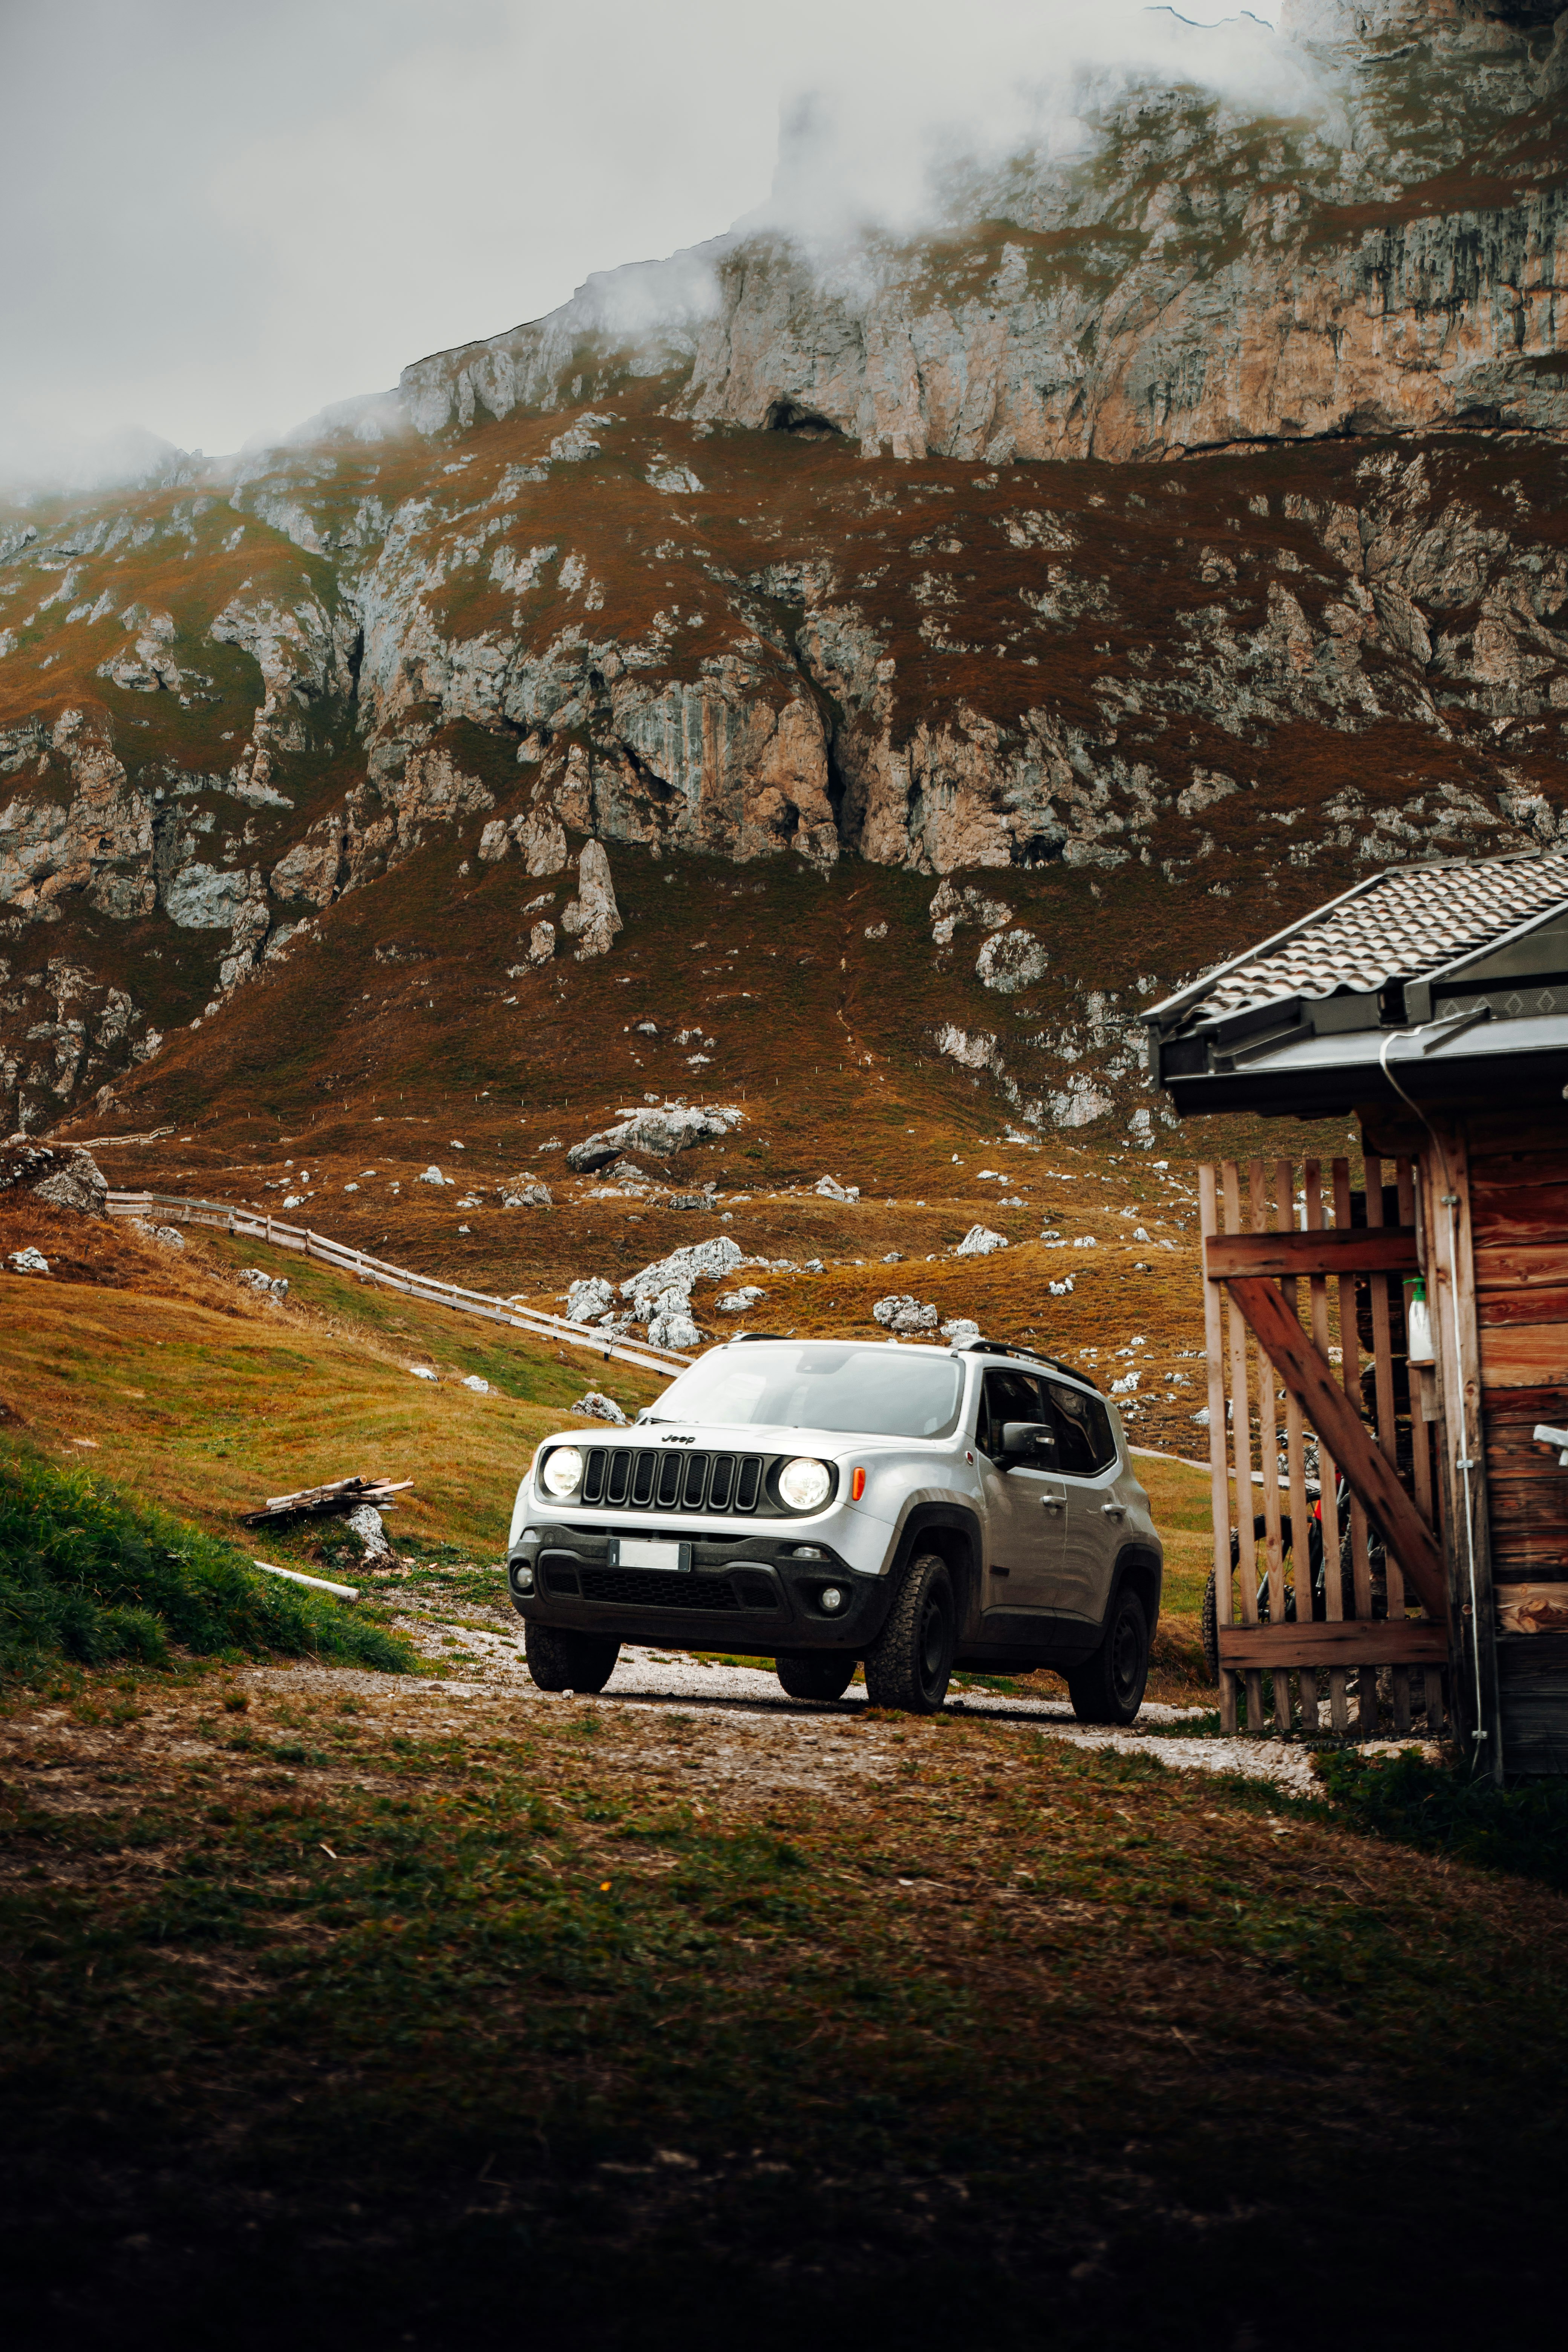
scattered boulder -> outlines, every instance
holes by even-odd
[[[651,1302],[672,1288],[688,1297],[697,1279],[721,1280],[742,1262],[743,1255],[735,1240],[728,1236],[719,1236],[680,1248],[621,1282],[620,1296],[633,1299],[637,1320],[645,1320],[644,1301]],[[607,1285],[605,1305],[610,1304]]]
[[[135,1218],[129,1221],[133,1229],[164,1247],[183,1251],[184,1244],[183,1236],[176,1228],[169,1225],[156,1225],[144,1219]],[[292,1204],[286,1201],[285,1206]]]
[[[531,966],[541,966],[552,961],[555,951],[556,936],[554,925],[547,920],[541,920],[531,928],[525,962]]]
[[[25,1275],[49,1275],[49,1263],[37,1248],[29,1245],[9,1255],[5,1262],[14,1272]]]
[[[462,1384],[465,1388],[477,1394],[487,1396],[491,1393],[490,1384],[481,1377],[477,1375],[464,1376]]]
[[[974,972],[984,986],[999,993],[1013,994],[1031,986],[1043,977],[1049,960],[1046,950],[1034,934],[1021,927],[994,934],[982,944]]]
[[[457,1180],[446,1178],[437,1165],[432,1163],[415,1180],[438,1186],[447,1186],[455,1188]]]
[[[550,1208],[553,1207],[552,1197],[548,1186],[539,1182],[531,1182],[515,1192],[502,1194],[502,1205],[507,1208],[526,1207],[538,1207]]]
[[[962,1256],[987,1255],[1008,1246],[1006,1237],[976,1223],[956,1246],[955,1255]]]
[[[578,864],[578,892],[563,911],[562,929],[578,940],[576,961],[586,961],[605,953],[624,926],[615,896],[607,856],[602,843],[591,839],[584,844]]]
[[[847,1202],[859,1200],[859,1187],[844,1187],[837,1179],[825,1174],[814,1188],[817,1195]]]
[[[748,1285],[720,1295],[715,1303],[720,1312],[734,1315],[747,1311],[766,1295],[759,1286]]]
[[[595,1319],[613,1308],[614,1292],[609,1282],[601,1277],[585,1277],[571,1283],[565,1298],[566,1320],[576,1322],[585,1322]]]
[[[632,1114],[614,1127],[586,1138],[567,1150],[568,1164],[578,1173],[592,1172],[614,1162],[626,1148],[641,1149],[659,1157],[670,1157],[704,1140],[721,1139],[742,1122],[742,1113],[733,1108],[703,1109],[679,1104],[648,1107]]]
[[[359,1506],[346,1515],[343,1525],[359,1542],[366,1561],[391,1559],[392,1554],[381,1514],[367,1502]]]
[[[938,945],[948,945],[955,929],[971,924],[985,930],[999,929],[1012,920],[1012,908],[1004,901],[990,898],[972,885],[960,889],[950,877],[943,880],[930,904],[933,942]]]
[[[1059,1280],[1048,1280],[1047,1285],[1048,1293],[1054,1297],[1060,1297],[1071,1294],[1075,1288],[1073,1279],[1070,1275]]]
[[[953,1347],[961,1347],[980,1338],[979,1325],[971,1318],[955,1318],[942,1326],[941,1337]]]
[[[409,1370],[412,1376],[429,1382],[436,1382],[438,1376],[433,1368],[421,1365],[411,1365]]]
[[[590,1390],[569,1408],[573,1414],[623,1427],[628,1425],[626,1415],[616,1402],[602,1392]]]
[[[680,1294],[672,1291],[663,1294],[647,1323],[647,1339],[650,1346],[675,1350],[685,1350],[700,1345],[701,1334]]]
[[[240,1271],[237,1278],[240,1285],[261,1295],[268,1296],[280,1302],[288,1297],[290,1283],[285,1277],[270,1277],[262,1268],[249,1267]]]
[[[19,1131],[0,1146],[0,1193],[24,1190],[48,1206],[96,1216],[107,1215],[107,1182],[89,1153],[76,1145],[53,1146],[37,1143]]]
[[[910,1334],[936,1328],[940,1312],[934,1305],[921,1302],[910,1295],[889,1295],[875,1302],[872,1311],[874,1319],[897,1334]]]

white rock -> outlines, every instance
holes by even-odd
[[[47,1275],[49,1271],[48,1262],[36,1247],[29,1245],[9,1255],[6,1261],[11,1269],[18,1274],[36,1275]]]
[[[574,1414],[623,1427],[627,1425],[627,1417],[620,1406],[612,1399],[599,1391],[590,1390],[569,1408]]]
[[[1090,1235],[1082,1235],[1074,1238],[1072,1244],[1075,1249],[1092,1248],[1098,1246],[1097,1237]]]
[[[745,1312],[767,1294],[758,1286],[744,1286],[735,1290],[721,1294],[715,1303],[721,1312],[732,1315]]]
[[[563,911],[562,929],[579,940],[575,959],[581,962],[605,953],[624,926],[615,896],[608,858],[602,843],[593,838],[584,844],[578,865],[578,892]]]
[[[381,1514],[371,1504],[361,1504],[345,1516],[344,1524],[359,1540],[367,1560],[391,1558],[391,1548],[387,1540]]]
[[[988,937],[982,947],[974,967],[976,976],[987,989],[1007,994],[1017,992],[1036,983],[1045,974],[1048,961],[1047,952],[1032,932],[1020,927]]]
[[[426,1381],[436,1382],[438,1376],[433,1368],[418,1365],[412,1365],[408,1368],[413,1376]]]
[[[585,1277],[571,1283],[565,1298],[566,1319],[575,1322],[586,1322],[603,1314],[613,1307],[614,1292],[609,1282],[601,1277]]]
[[[536,1182],[528,1184],[517,1192],[502,1194],[502,1205],[507,1208],[526,1207],[552,1207],[552,1197],[547,1185]]]
[[[971,1318],[954,1318],[942,1326],[941,1335],[951,1346],[959,1347],[980,1338],[979,1325]]]
[[[1139,1384],[1139,1373],[1135,1370],[1131,1370],[1110,1384],[1110,1393],[1114,1396],[1130,1395],[1137,1391]]]
[[[844,1187],[837,1179],[825,1174],[818,1181],[815,1188],[816,1192],[820,1196],[844,1202],[857,1201],[859,1197],[859,1187]]]
[[[554,925],[547,920],[542,920],[531,928],[526,960],[529,965],[539,966],[552,961],[554,955],[556,937]]]
[[[478,847],[478,856],[482,863],[498,863],[507,856],[510,843],[510,835],[506,820],[496,818],[487,823],[481,833]]]
[[[705,1140],[721,1139],[742,1122],[742,1113],[733,1107],[703,1108],[668,1104],[651,1106],[632,1114],[614,1127],[587,1138],[567,1150],[568,1164],[577,1172],[588,1172],[611,1163],[627,1148],[644,1150],[658,1157],[668,1157]]]
[[[939,1310],[934,1305],[921,1302],[912,1296],[891,1294],[877,1301],[872,1309],[874,1318],[880,1324],[897,1333],[909,1334],[935,1328],[939,1320]]]
[[[978,1223],[973,1226],[956,1247],[955,1255],[964,1256],[985,1255],[1008,1247],[1007,1238]]]
[[[446,1178],[437,1164],[432,1163],[415,1180],[438,1186],[447,1186],[456,1189],[456,1180]],[[285,1202],[286,1206],[291,1203]]]
[[[478,1395],[489,1395],[491,1391],[489,1383],[478,1375],[464,1376],[462,1385]]]
[[[239,1285],[258,1293],[270,1297],[280,1301],[287,1297],[290,1286],[287,1278],[269,1276],[264,1270],[258,1267],[249,1267],[240,1271],[237,1278]]]
[[[1072,1293],[1074,1288],[1073,1278],[1069,1275],[1059,1281],[1054,1280],[1048,1281],[1047,1287],[1049,1294],[1056,1297],[1065,1296]]]

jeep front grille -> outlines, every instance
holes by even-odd
[[[632,1507],[720,1515],[754,1515],[763,1498],[763,1457],[754,1454],[714,1454],[672,1450],[657,1452],[647,1447],[595,1447],[588,1451],[580,1499],[586,1506]]]

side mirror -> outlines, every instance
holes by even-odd
[[[1058,1442],[1054,1432],[1037,1423],[1007,1423],[1002,1428],[1002,1459],[1005,1466],[1021,1465],[1048,1470],[1058,1466]]]

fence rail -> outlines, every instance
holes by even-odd
[[[265,1213],[218,1202],[154,1192],[110,1190],[107,1202],[109,1214],[203,1225],[303,1255],[354,1275],[360,1280],[457,1311],[476,1316],[647,1371],[670,1378],[695,1360],[686,1354],[638,1342],[609,1341],[595,1328],[516,1306],[514,1302],[401,1268],[306,1229],[289,1224]]]
[[[1365,1192],[1352,1193],[1348,1160],[1289,1162],[1200,1168],[1221,1718],[1227,1731],[1237,1727],[1238,1685],[1245,1688],[1248,1733],[1263,1733],[1269,1694],[1276,1729],[1293,1728],[1293,1691],[1302,1729],[1317,1730],[1325,1696],[1331,1727],[1348,1729],[1350,1678],[1354,1676],[1359,1729],[1376,1730],[1384,1705],[1400,1733],[1422,1712],[1429,1733],[1444,1724],[1449,1643],[1442,1561],[1436,1538],[1430,1380],[1408,1365],[1403,1278],[1420,1264],[1412,1163],[1397,1159],[1387,1181],[1380,1160],[1368,1156]],[[1318,1441],[1321,1517],[1308,1513],[1309,1423]],[[1343,1521],[1335,1503],[1337,1466],[1350,1492]],[[1240,1500],[1259,1483],[1263,1510],[1256,1516]],[[1230,1527],[1232,1480],[1237,1491],[1235,1537]]]

